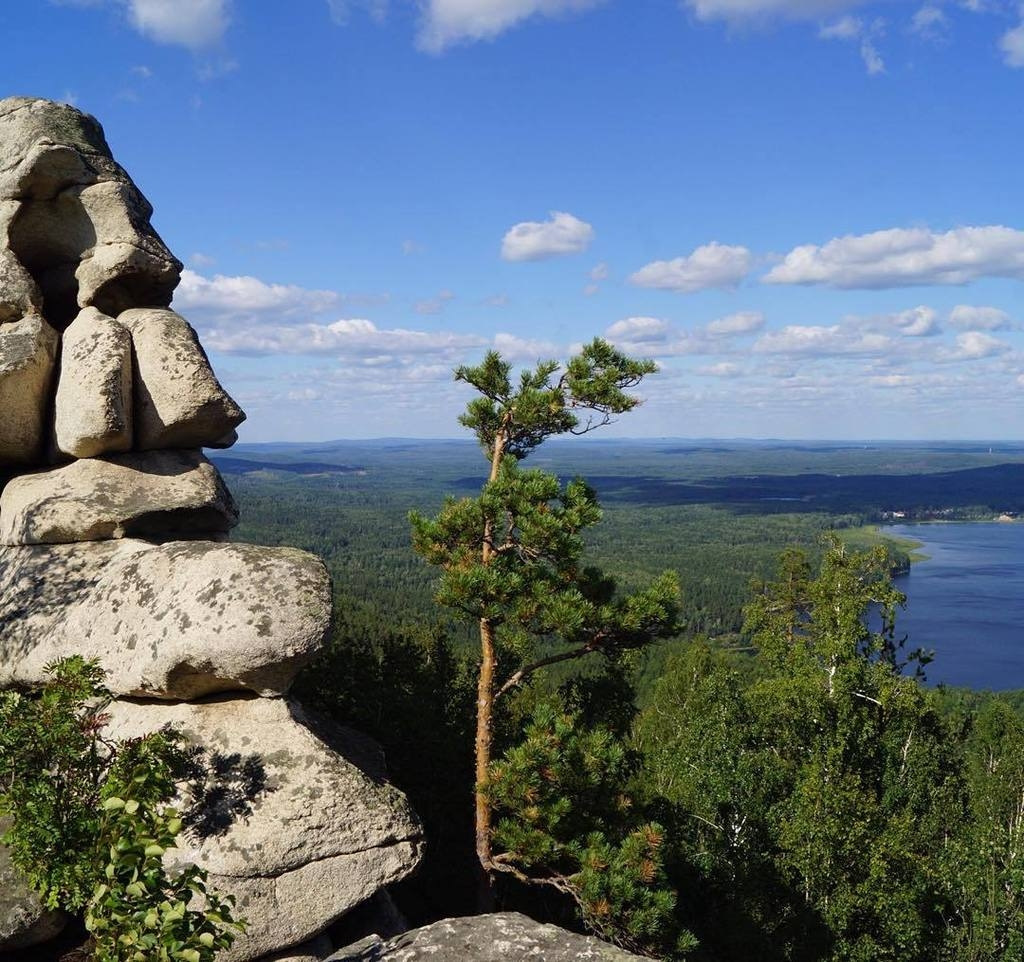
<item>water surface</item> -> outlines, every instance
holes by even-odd
[[[896,586],[907,595],[908,607],[897,615],[897,634],[908,634],[908,647],[934,648],[936,658],[927,668],[928,682],[997,690],[1024,688],[1024,523],[950,523],[888,526],[884,532],[924,542],[919,550],[930,558],[913,564],[910,574],[896,578]]]

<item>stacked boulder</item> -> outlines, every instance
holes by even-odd
[[[0,532],[0,686],[39,686],[49,662],[73,654],[98,659],[115,696],[108,734],[123,739],[175,724],[200,751],[195,777],[183,794],[192,826],[177,857],[204,865],[214,886],[235,895],[249,930],[224,957],[227,962],[267,959],[324,959],[331,949],[319,936],[331,923],[414,869],[421,850],[421,827],[404,799],[377,770],[362,738],[312,720],[286,693],[296,674],[321,648],[331,621],[331,585],[321,561],[299,550],[227,543],[238,512],[223,480],[201,449],[230,446],[245,415],[217,381],[193,328],[169,306],[182,267],[149,224],[152,208],[112,156],[98,122],[73,108],[41,99],[0,99]],[[0,917],[0,952],[53,936],[56,922],[5,881],[18,922],[9,933]]]

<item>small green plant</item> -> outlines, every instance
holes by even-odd
[[[1,840],[10,848],[12,862],[49,907],[85,913],[86,926],[93,936],[95,962],[211,962],[220,950],[229,947],[244,925],[233,918],[233,899],[207,888],[207,872],[191,864],[172,876],[164,865],[164,853],[175,846],[184,825],[176,810],[165,804],[174,796],[188,756],[181,733],[168,728],[137,739],[114,741],[103,737],[111,695],[103,684],[103,673],[96,663],[76,656],[47,665],[49,684],[39,693],[0,692],[0,815],[10,817],[10,827]]]

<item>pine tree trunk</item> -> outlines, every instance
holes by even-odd
[[[480,618],[481,660],[478,682],[477,723],[475,747],[476,775],[475,802],[475,840],[480,872],[477,907],[481,914],[495,911],[495,900],[491,843],[491,806],[488,790],[492,748],[495,659],[495,626],[492,619]],[[506,441],[504,429],[497,433],[493,444],[489,482],[495,481],[499,473]],[[494,524],[488,519],[485,526],[481,555],[483,564],[489,564],[494,556]]]
[[[492,722],[494,691],[494,625],[487,619],[481,619],[480,626],[482,658],[478,683],[477,724],[476,738],[475,841],[480,873],[478,895],[478,911],[484,914],[495,910],[494,886],[491,865],[491,806],[488,794],[489,770],[491,762]]]

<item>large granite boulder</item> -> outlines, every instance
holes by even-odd
[[[443,920],[384,941],[373,936],[330,955],[328,962],[461,962],[596,962],[640,962],[643,958],[591,937],[582,936],[551,925],[542,924],[518,913],[497,913],[488,915]]]
[[[45,441],[48,435],[47,419],[50,390],[58,348],[58,334],[40,315],[28,315],[20,320],[0,325],[0,470],[9,466],[38,464],[42,460]]]
[[[142,450],[165,448],[215,446],[245,419],[245,415],[219,383],[193,329],[184,318],[170,310],[150,309],[134,309],[123,312],[117,319],[131,334],[135,352],[136,448]]]
[[[42,290],[47,320],[61,330],[71,322],[80,308],[92,305],[111,316],[136,305],[164,306],[169,304],[182,268],[150,225],[151,207],[124,170],[113,159],[98,121],[68,105],[28,98],[0,100],[0,202],[0,237]]]
[[[327,572],[319,558],[295,549],[205,542],[173,542],[158,546],[136,539],[81,544],[0,548],[0,687],[18,684],[37,685],[45,680],[44,667],[56,659],[74,654],[97,659],[107,672],[106,683],[117,694],[170,699],[194,698],[217,692],[247,690],[270,696],[286,691],[298,671],[320,650],[330,624],[331,592]]]
[[[128,537],[156,540],[213,539],[224,534],[237,523],[237,508],[217,469],[199,451],[154,451],[75,461],[63,467],[19,476],[8,483],[0,496],[0,543],[7,545],[61,544]]]
[[[225,956],[225,962],[243,962],[303,943],[383,887],[408,875],[420,860],[421,826],[402,795],[376,772],[366,773],[364,737],[351,741],[345,730],[310,719],[296,702],[282,699],[219,699],[197,703],[175,704],[118,702],[111,705],[108,735],[117,738],[134,737],[172,724],[203,750],[197,782],[186,786],[182,802],[189,826],[182,849],[168,855],[171,862],[194,862],[209,870],[211,884],[237,897],[237,913],[248,921],[248,931]]]
[[[93,458],[104,454],[130,451],[132,444],[132,347],[129,332],[112,318],[91,307],[81,311],[62,336],[60,372],[55,401],[55,444],[59,453],[76,458]]]
[[[30,947],[50,940],[61,932],[67,919],[62,913],[45,909],[36,895],[32,892],[11,863],[7,848],[0,843],[0,959],[7,952]],[[0,819],[0,837],[9,828],[9,819]]]

